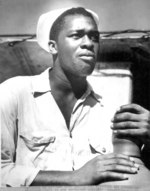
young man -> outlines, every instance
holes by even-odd
[[[53,56],[53,67],[48,69],[40,75],[28,77],[17,77],[7,81],[1,85],[0,92],[0,98],[2,134],[2,186],[9,186],[64,185],[94,185],[111,180],[124,180],[128,178],[128,174],[132,174],[137,173],[139,166],[134,162],[132,158],[125,155],[112,153],[112,145],[111,136],[112,132],[110,128],[111,122],[107,116],[107,112],[100,96],[95,93],[87,82],[86,77],[91,74],[95,66],[99,47],[98,16],[90,10],[82,8],[73,8],[52,11],[41,16],[38,24],[37,33],[37,38],[39,45]],[[124,106],[115,115],[113,129],[125,128],[129,124],[131,128],[131,132],[138,134],[143,141],[142,127],[146,135],[150,135],[148,116],[150,112],[136,105],[130,105]],[[129,134],[129,129],[126,131],[117,131]],[[135,132],[135,122],[139,129]],[[138,111],[135,115],[132,113]]]

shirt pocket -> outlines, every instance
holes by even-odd
[[[19,133],[18,145],[17,149],[16,160],[18,164],[24,165],[41,168],[42,169],[44,169],[45,160],[47,159],[48,155],[47,148],[54,144],[55,144],[56,137],[55,136],[52,132],[48,131],[32,131],[24,132],[24,131]]]
[[[49,146],[50,143],[54,143],[56,138],[55,136],[51,135],[51,133],[46,131],[37,131],[34,133],[35,132],[29,133],[20,133],[20,137],[23,141],[28,149],[31,151],[36,151],[41,150],[41,151],[45,149],[45,148]]]
[[[92,137],[93,138],[89,138],[89,145],[92,153],[95,154],[97,153],[102,154],[107,154],[112,152],[112,144],[109,142],[102,142],[101,139],[97,139]]]

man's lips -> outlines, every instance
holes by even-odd
[[[90,61],[93,60],[91,61],[95,60],[95,55],[93,54],[80,54],[79,57],[84,60],[88,60]]]

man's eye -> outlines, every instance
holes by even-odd
[[[99,42],[99,33],[92,33],[90,36],[91,40],[95,42]]]
[[[82,33],[75,33],[70,36],[73,37],[75,39],[81,38],[83,35]]]
[[[91,39],[95,42],[99,42],[99,36],[92,36],[92,38]]]

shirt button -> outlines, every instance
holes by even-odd
[[[70,131],[69,134],[70,138],[74,137],[72,135],[72,131]]]
[[[106,153],[106,148],[103,147],[102,149],[102,153]]]

